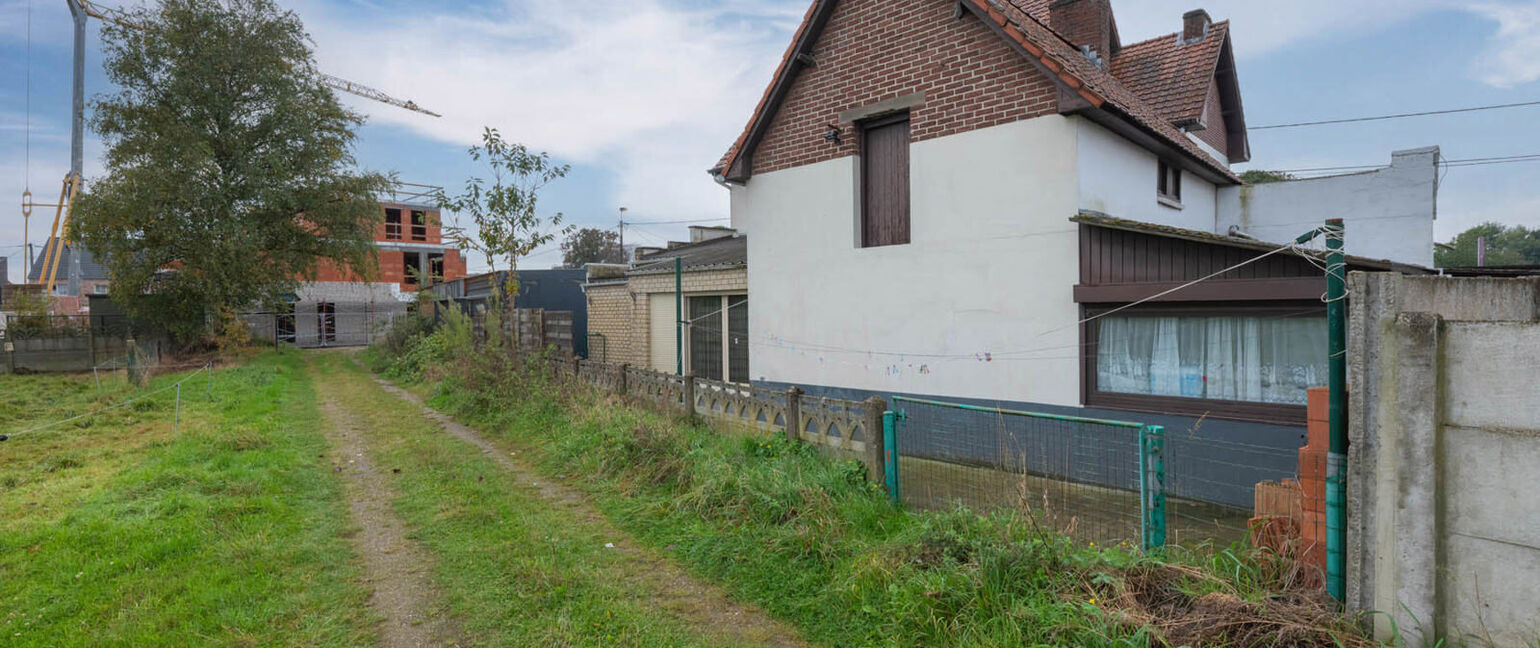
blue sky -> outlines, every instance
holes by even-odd
[[[542,195],[543,212],[561,212],[576,225],[614,226],[619,206],[629,207],[627,242],[656,243],[685,236],[684,226],[647,223],[727,217],[727,194],[704,173],[740,130],[810,0],[605,0],[576,4],[505,0],[414,2],[391,0],[302,0],[282,3],[306,20],[323,70],[408,98],[445,115],[436,119],[362,100],[344,99],[369,117],[356,151],[362,166],[397,173],[404,180],[455,187],[478,170],[463,153],[487,125],[573,165],[573,173]],[[1493,0],[1468,4],[1438,0],[1298,0],[1284,4],[1235,0],[1202,4],[1217,19],[1231,19],[1248,122],[1253,125],[1540,100],[1540,0]],[[12,257],[11,280],[20,279],[20,194],[26,184],[44,202],[53,199],[68,165],[69,21],[65,0],[0,0],[0,206],[0,247],[0,255]],[[1540,153],[1540,106],[1449,116],[1251,133],[1253,163],[1239,168],[1291,168],[1388,163],[1391,150],[1438,144],[1453,159]],[[1451,168],[1441,189],[1437,235],[1441,241],[1482,220],[1540,227],[1540,162]],[[1175,31],[1197,0],[1113,0],[1121,36],[1126,43]],[[107,92],[94,23],[88,48],[87,94]],[[87,177],[99,172],[100,142],[87,137]],[[559,262],[559,252],[542,249],[522,265],[541,268]],[[31,239],[43,241],[52,213],[34,214]],[[28,8],[31,12],[31,118],[27,125]],[[31,130],[30,165],[24,141]]]

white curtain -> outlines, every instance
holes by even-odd
[[[1304,404],[1306,388],[1322,385],[1326,375],[1326,330],[1324,317],[1259,318],[1255,317],[1136,317],[1107,317],[1098,321],[1097,389],[1106,392],[1272,403]]]

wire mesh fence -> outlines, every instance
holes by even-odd
[[[1262,511],[1257,507],[1257,492],[1260,484],[1279,483],[1297,478],[1299,470],[1299,450],[1259,445],[1230,440],[1207,438],[1192,440],[1168,439],[1166,458],[1167,469],[1168,511],[1171,521],[1171,542],[1190,545],[1206,542],[1223,545],[1248,539],[1252,526],[1252,518]]]
[[[1006,509],[1029,515],[1072,537],[1103,543],[1158,544],[1159,504],[1158,448],[1150,448],[1149,441],[1160,429],[1140,423],[1060,416],[897,397],[895,401],[894,437],[898,490],[906,506],[937,510],[962,505],[981,512]]]
[[[1139,543],[1148,548],[1165,544],[1228,546],[1240,542],[1265,547],[1297,562],[1304,573],[1324,564],[1326,455],[1323,442],[1302,448],[1270,446],[1229,439],[1168,436],[1160,425],[1017,411],[903,397],[894,398],[888,472],[905,506],[939,510],[961,505],[980,512],[1008,510],[1033,516],[1044,524],[1075,538],[1102,543]],[[1305,573],[1306,583],[1317,576]]]

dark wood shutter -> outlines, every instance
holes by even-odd
[[[910,214],[909,153],[910,122],[907,113],[877,119],[863,125],[861,154],[862,174],[862,187],[863,247],[910,243],[909,218]]]

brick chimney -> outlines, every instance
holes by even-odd
[[[1097,60],[1105,61],[1115,54],[1118,44],[1109,0],[1054,0],[1049,6],[1049,17],[1050,27],[1078,48],[1089,48]]]
[[[1183,30],[1182,39],[1186,44],[1203,40],[1207,34],[1212,21],[1208,13],[1202,9],[1196,9],[1186,12],[1183,16]]]

